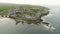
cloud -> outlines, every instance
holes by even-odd
[[[0,0],[0,3],[9,3],[20,4],[28,4],[39,5],[60,5],[60,0]]]

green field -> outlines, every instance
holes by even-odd
[[[25,7],[27,7],[31,5],[23,4],[14,4],[4,3],[0,3],[0,10],[6,10],[10,8],[15,8],[13,7],[21,6],[21,5]],[[40,8],[44,6],[36,6],[32,5],[32,7],[39,7],[37,8],[41,7]],[[45,6],[43,9],[46,8],[47,9]]]
[[[10,8],[16,7],[18,5],[10,4],[6,4],[0,3],[0,11],[3,10],[1,11],[9,9]]]
[[[11,8],[17,8],[15,7],[22,8],[26,8],[25,12],[21,13],[23,12],[20,13],[25,14],[30,14],[30,12],[27,12],[27,9],[30,10],[28,9],[32,10],[32,14],[33,12],[37,13],[37,11],[41,11],[40,12],[43,16],[48,13],[44,11],[46,10],[50,10],[46,7],[33,5],[21,4],[11,4],[5,3],[7,4],[1,3],[0,4],[0,12],[5,11],[6,11]],[[7,15],[7,13],[3,13],[1,14],[0,15]],[[30,9],[32,8],[38,8],[36,9]],[[24,11],[24,9],[21,10]],[[19,13],[19,12],[18,11],[18,13]]]

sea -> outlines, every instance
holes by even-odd
[[[46,16],[42,17],[43,20],[52,24],[55,29],[56,30],[50,31],[49,31],[44,27],[40,25],[37,25],[31,24],[32,25],[28,24],[24,23],[24,24],[19,23],[18,25],[14,24],[16,23],[14,19],[6,18],[1,18],[0,16],[0,34],[60,34],[60,7],[58,6],[49,6],[47,7],[51,10],[48,10],[51,12]]]

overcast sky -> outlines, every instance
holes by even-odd
[[[27,4],[38,5],[60,5],[60,0],[0,0],[0,3],[11,3],[22,4]]]

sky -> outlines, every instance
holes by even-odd
[[[19,4],[27,4],[38,5],[60,5],[60,0],[0,0],[0,3],[8,3]]]

